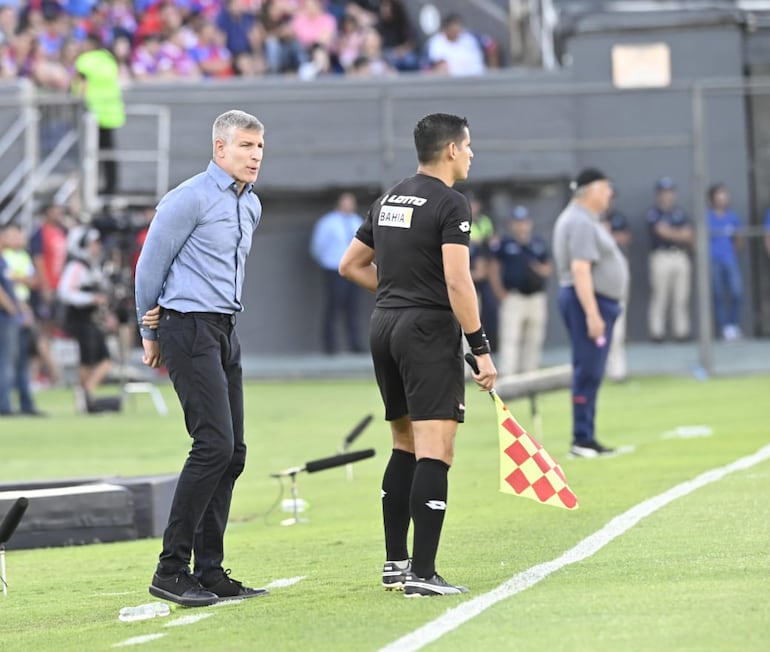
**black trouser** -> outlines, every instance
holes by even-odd
[[[326,289],[326,298],[323,317],[323,341],[325,353],[335,353],[337,349],[335,333],[336,320],[337,314],[341,315],[347,334],[350,351],[357,352],[362,351],[358,325],[358,316],[357,312],[359,289],[354,283],[339,275],[336,269],[332,270],[324,270]]]
[[[117,161],[110,159],[101,161],[101,170],[103,177],[103,193],[107,195],[115,195],[117,190],[118,181],[117,174]],[[99,149],[112,155],[114,151],[114,129],[100,127],[99,132]]]
[[[221,570],[224,552],[223,539],[229,513],[234,483],[244,468],[246,453],[244,437],[243,389],[240,345],[234,329],[234,317],[212,313],[181,313],[164,309],[158,331],[161,354],[184,412],[186,426],[193,442],[178,481],[163,542],[158,573],[174,573],[187,568],[194,552],[194,572],[199,578],[211,571]]]

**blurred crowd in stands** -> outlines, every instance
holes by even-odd
[[[103,47],[113,54],[118,63],[122,82],[165,80],[293,75],[306,79],[335,75],[378,77],[418,71],[457,75],[482,74],[486,68],[499,66],[498,46],[491,37],[470,32],[459,15],[445,15],[440,30],[424,40],[411,20],[403,0],[133,0],[4,0],[0,0],[0,79],[28,78],[40,87],[67,91],[74,77],[74,65],[88,35],[96,36]]]

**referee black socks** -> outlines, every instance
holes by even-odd
[[[408,560],[407,537],[410,519],[410,497],[416,462],[415,454],[398,449],[393,449],[392,454],[384,473],[382,484],[382,506],[387,560]]]
[[[412,567],[414,574],[422,578],[431,578],[435,573],[435,561],[445,514],[448,489],[447,480],[449,465],[439,459],[422,458],[416,464],[410,499],[411,512],[414,528],[413,560]]]

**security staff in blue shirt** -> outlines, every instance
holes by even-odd
[[[691,332],[689,312],[692,273],[690,251],[694,241],[694,233],[691,221],[681,208],[676,205],[676,185],[672,177],[661,177],[655,184],[656,204],[648,210],[646,218],[651,238],[651,249],[649,264],[651,294],[648,315],[649,338],[656,343],[665,340],[667,314],[670,310],[673,334],[676,339],[682,341],[689,339]]]
[[[717,325],[724,339],[730,342],[742,338],[740,325],[743,296],[743,286],[740,265],[738,256],[744,245],[743,227],[740,218],[730,207],[730,195],[724,183],[715,183],[708,189],[709,209],[707,215],[707,220],[709,231],[712,284],[714,299],[714,309]]]
[[[362,217],[356,213],[357,205],[355,196],[350,192],[344,192],[339,196],[335,210],[324,214],[315,224],[311,238],[310,251],[313,258],[323,270],[326,293],[322,321],[322,335],[324,350],[327,354],[334,354],[337,350],[335,331],[337,315],[341,317],[347,333],[349,349],[353,352],[363,352],[358,326],[358,298],[361,291],[357,285],[339,275],[338,267],[344,253],[363,221]]]
[[[540,236],[533,234],[533,222],[526,206],[521,205],[514,208],[509,221],[507,234],[490,245],[491,261],[490,280],[500,301],[499,318],[499,369],[501,374],[508,375],[537,369],[540,363],[547,319],[546,281],[553,271],[547,244]]]
[[[234,484],[244,468],[246,454],[240,343],[234,329],[236,313],[244,310],[241,301],[246,259],[261,215],[261,203],[252,190],[262,162],[264,147],[264,127],[256,117],[233,109],[219,116],[212,125],[213,157],[206,170],[177,186],[160,201],[136,268],[136,303],[144,351],[144,361],[150,368],[165,364],[184,412],[186,427],[193,442],[176,487],[159,562],[150,587],[150,594],[186,606],[205,606],[223,599],[247,598],[265,594],[265,590],[245,587],[223,570],[223,541]],[[194,574],[188,567],[194,553]]]

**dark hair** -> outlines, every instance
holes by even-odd
[[[459,14],[455,13],[451,13],[446,15],[442,21],[442,28],[446,29],[449,26],[453,24],[459,24],[461,25],[465,23],[462,18]]]
[[[715,195],[721,191],[726,190],[726,185],[720,182],[719,183],[715,183],[710,186],[709,187],[707,192],[709,201],[713,203]]]
[[[450,114],[436,113],[423,117],[416,125],[414,131],[414,140],[418,161],[423,164],[432,162],[437,159],[444,147],[451,142],[458,144],[463,140],[468,124],[467,118]]]

